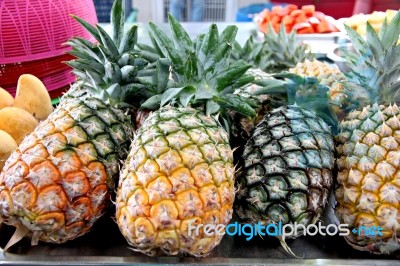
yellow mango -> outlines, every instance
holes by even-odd
[[[49,114],[53,111],[53,109],[50,96],[46,88],[42,82],[36,77],[29,74],[21,75],[18,81],[16,95],[13,106],[21,108],[27,111],[31,114],[38,120],[42,120],[46,119]]]
[[[7,132],[0,130],[0,172],[4,166],[5,162],[13,151],[17,148],[17,144],[16,142]]]
[[[0,129],[8,133],[16,142],[19,145],[25,136],[30,133],[35,129],[38,124],[38,122],[30,113],[23,109],[16,107],[6,107],[0,110]]]

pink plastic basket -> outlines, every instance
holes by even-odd
[[[97,23],[97,19],[94,5],[92,0],[1,0],[0,5],[0,64],[4,64],[29,61],[47,58],[60,55],[69,48],[61,45],[73,36],[80,36],[87,39],[91,39],[91,37],[69,14],[77,15],[92,24]]]
[[[62,62],[72,58],[64,53],[71,48],[63,44],[76,35],[94,42],[94,39],[69,15],[74,14],[93,24],[97,24],[97,18],[93,0],[0,0],[0,85],[14,95],[18,76],[23,73],[28,73],[36,75],[42,80],[53,97],[60,96],[67,86],[75,80],[70,68]]]
[[[63,62],[73,59],[74,57],[68,54],[64,54],[62,55],[44,59],[20,63],[6,64],[4,65],[0,64],[0,86],[5,89],[14,96],[16,91],[17,81],[20,75],[28,73],[37,76],[45,85],[52,97],[58,97],[64,92],[66,87],[75,81],[75,77],[71,72],[71,68]]]

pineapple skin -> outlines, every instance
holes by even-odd
[[[115,187],[115,182],[119,172],[120,161],[126,158],[133,132],[128,118],[121,110],[113,108],[98,99],[82,95],[80,99],[68,96],[78,93],[74,91],[64,97],[60,104],[46,120],[40,123],[33,133],[27,136],[7,161],[0,177],[0,220],[17,228],[22,226],[29,230],[28,236],[32,237],[32,244],[37,244],[38,240],[53,243],[62,243],[76,238],[88,232],[96,220],[101,217],[110,202],[110,196]]]
[[[332,171],[334,167],[334,143],[330,128],[324,121],[313,113],[294,105],[290,105],[270,111],[255,129],[252,136],[246,145],[243,155],[244,167],[238,181],[238,191],[235,206],[235,211],[242,220],[252,223],[280,223],[285,224],[297,222],[306,225],[315,223],[320,216],[326,203],[332,181]]]
[[[348,224],[350,229],[362,226],[379,226],[383,229],[382,236],[363,235],[359,236],[352,234],[345,237],[348,243],[354,248],[358,250],[387,254],[399,249],[400,231],[400,152],[399,144],[400,140],[400,111],[397,105],[386,106],[374,104],[352,112],[348,116],[341,124],[341,133],[336,137],[337,145],[336,149],[338,156],[337,164],[339,169],[338,180],[339,185],[335,193],[337,202],[336,214],[340,222]]]
[[[133,249],[149,255],[155,255],[161,252],[170,255],[182,253],[198,256],[207,256],[214,247],[220,243],[222,235],[215,234],[210,236],[204,234],[203,227],[199,231],[199,235],[189,231],[189,223],[194,226],[199,224],[208,225],[228,224],[232,216],[232,209],[234,198],[234,171],[232,150],[229,145],[228,135],[217,123],[213,118],[191,108],[183,108],[165,107],[152,113],[137,132],[132,144],[130,152],[120,176],[116,202],[116,220],[121,232]]]

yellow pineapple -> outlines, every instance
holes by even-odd
[[[351,229],[363,226],[368,227],[374,226],[377,232],[382,232],[376,235],[368,235],[362,228],[360,234],[352,234],[346,237],[347,242],[354,248],[375,253],[389,253],[400,249],[400,121],[399,99],[398,95],[400,59],[399,61],[400,46],[396,44],[400,31],[400,13],[397,13],[391,24],[382,28],[378,36],[371,26],[367,24],[368,38],[365,40],[353,30],[347,26],[347,31],[358,56],[348,62],[351,67],[348,77],[351,83],[358,85],[352,92],[352,97],[363,97],[369,99],[369,103],[363,103],[364,107],[350,113],[340,125],[341,131],[337,138],[338,166],[339,170],[338,179],[339,186],[336,192],[337,205],[336,213],[341,223],[349,224]]]
[[[204,35],[199,35],[194,43],[178,22],[171,15],[169,20],[172,31],[173,41],[154,24],[150,23],[150,33],[154,44],[161,48],[161,56],[165,56],[171,63],[171,81],[166,91],[149,99],[143,103],[142,108],[157,107],[170,103],[170,105],[150,114],[135,135],[131,148],[120,177],[116,202],[116,220],[121,232],[133,249],[149,255],[155,255],[161,252],[171,255],[182,253],[190,254],[194,256],[204,256],[210,253],[215,246],[219,244],[225,232],[225,227],[232,217],[234,196],[234,177],[233,152],[229,144],[228,134],[221,124],[229,126],[227,109],[235,109],[245,116],[254,116],[255,112],[243,97],[235,94],[235,84],[240,82],[244,85],[254,79],[248,76],[244,76],[245,83],[241,78],[250,67],[241,61],[230,64],[228,60],[232,42],[236,34],[237,26],[228,26],[220,35],[215,24],[211,25],[210,30]],[[195,227],[201,224],[206,227],[215,226],[223,234],[207,233],[203,226],[196,234]],[[220,124],[215,117],[219,113]]]
[[[208,254],[221,240],[222,236],[215,234],[211,236],[205,235],[202,228],[198,236],[194,231],[189,231],[189,226],[226,224],[231,220],[234,197],[234,172],[232,150],[230,149],[228,135],[213,118],[191,108],[182,108],[168,107],[152,113],[138,131],[133,141],[131,150],[121,176],[117,197],[117,210],[116,217],[122,234],[134,248],[147,254],[154,254],[155,250],[160,249],[168,254],[175,255],[180,252],[200,256]]]

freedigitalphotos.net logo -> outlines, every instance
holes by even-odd
[[[188,235],[200,235],[202,231],[207,236],[212,236],[216,234],[222,236],[225,234],[232,236],[236,235],[241,236],[246,236],[247,242],[257,235],[262,236],[275,236],[283,238],[302,235],[307,236],[314,236],[318,234],[324,236],[333,236],[338,234],[341,236],[346,236],[352,233],[356,235],[362,235],[370,237],[379,236],[383,236],[382,232],[383,228],[379,226],[370,226],[372,227],[362,226],[350,230],[348,224],[330,224],[325,226],[320,223],[307,225],[295,223],[293,224],[283,224],[280,222],[277,224],[272,224],[264,225],[259,222],[256,224],[241,224],[236,222],[227,225],[221,224],[216,225],[210,224],[205,225],[201,224],[194,225],[191,222],[188,227]]]

